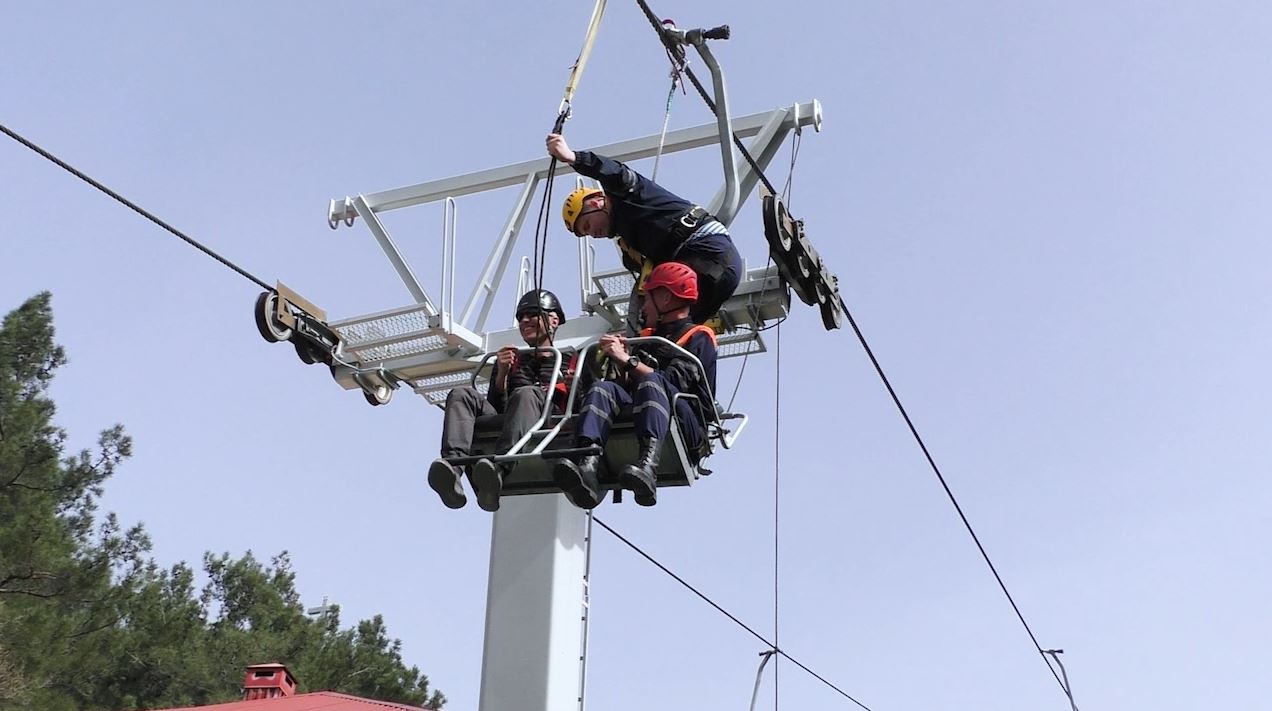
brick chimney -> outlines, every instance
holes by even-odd
[[[243,701],[293,696],[296,692],[296,681],[287,667],[280,663],[267,663],[247,666],[243,687]]]

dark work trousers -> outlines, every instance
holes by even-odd
[[[699,297],[691,308],[689,316],[694,323],[701,324],[716,316],[721,307],[736,290],[740,282],[744,266],[740,255],[727,233],[692,238],[678,251],[674,261],[681,261],[694,269],[697,276]],[[629,300],[626,323],[628,336],[639,334],[641,326],[641,307],[644,297],[634,288]]]
[[[713,234],[692,239],[684,244],[675,258],[690,266],[697,273],[699,298],[691,308],[689,316],[694,323],[701,324],[716,316],[721,307],[735,291],[739,285],[743,269],[742,259],[728,234]]]
[[[470,385],[452,389],[447,398],[442,431],[441,450],[442,457],[466,456],[470,454],[473,438],[475,419],[480,416],[499,414],[481,393]],[[542,414],[545,401],[545,391],[537,386],[524,386],[513,390],[509,395],[500,437],[497,445],[498,453],[506,453],[516,441],[534,426]]]
[[[637,437],[662,439],[666,436],[670,425],[670,401],[679,392],[662,372],[656,371],[637,380],[633,396],[621,383],[606,381],[594,384],[586,396],[577,427],[577,437],[604,444],[608,439],[613,418],[623,407],[630,405]],[[677,406],[677,415],[688,447],[695,450],[702,442],[702,426],[689,402],[682,399]]]

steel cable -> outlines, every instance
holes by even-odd
[[[1038,653],[1059,686],[1067,695],[1067,690],[1059,675],[1048,661],[1042,647],[966,516],[896,392],[883,370],[846,304],[841,294],[836,294],[837,301],[862,346],[910,431],[960,518]],[[681,48],[673,42],[645,0],[635,0],[658,35],[663,45],[674,52]],[[733,141],[759,178],[772,194],[778,194],[735,133],[732,137]],[[685,73],[713,114],[718,114],[717,107],[701,83],[689,68],[685,66]]]
[[[273,287],[184,233],[63,160],[4,125],[0,124],[0,131],[70,173],[174,235],[265,290],[274,291]]]

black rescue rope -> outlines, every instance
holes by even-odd
[[[551,215],[550,205],[553,189],[553,184],[558,162],[553,156],[545,179],[546,183],[536,223],[532,261],[532,283],[535,290],[542,290],[542,280],[545,269],[549,226]],[[563,125],[566,112],[562,112],[555,125],[552,132],[559,133]]]
[[[552,198],[553,186],[558,160],[553,156],[550,161],[543,198],[536,225],[533,260],[533,287],[537,299],[541,299],[542,281],[545,272],[549,225],[551,218],[550,202]],[[552,133],[560,134],[570,114],[570,106],[565,104],[553,125]],[[548,335],[548,345],[554,344],[555,330],[551,326],[548,313],[540,310],[541,327]]]
[[[139,206],[26,138],[0,123],[0,131],[75,176],[179,238],[253,283],[268,291],[274,291],[274,288],[263,281]]]

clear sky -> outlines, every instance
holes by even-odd
[[[1272,184],[1272,10],[1264,3],[660,2],[653,9],[689,27],[730,23],[735,38],[717,46],[737,115],[820,98],[826,128],[803,139],[792,202],[962,503],[1044,647],[1061,647],[1082,709],[1240,709],[1266,706],[1270,509],[1269,189]],[[0,119],[270,281],[283,280],[340,318],[407,304],[411,299],[364,227],[327,229],[326,201],[538,157],[593,3],[300,3],[7,3],[0,55]],[[71,356],[53,391],[76,448],[118,420],[136,438],[135,456],[110,483],[104,507],[148,526],[160,562],[197,561],[204,550],[293,554],[304,602],[338,601],[348,622],[378,612],[456,711],[476,709],[490,521],[479,509],[445,510],[423,480],[436,449],[441,412],[406,394],[376,409],[283,346],[265,344],[250,321],[256,288],[8,139],[0,141],[0,307],[7,311],[41,289],[53,291],[59,338]],[[815,311],[801,306],[781,330],[780,642],[786,650],[876,710],[1068,708],[970,541],[850,332],[825,333]],[[590,708],[743,708],[762,646],[602,531],[594,545]],[[760,631],[773,632],[774,355],[750,363],[737,403],[754,418],[738,449],[712,459],[713,476],[692,490],[668,492],[654,510],[604,504],[600,516]],[[566,132],[579,148],[657,132],[667,88],[666,58],[634,3],[612,1]],[[513,196],[460,200],[459,300],[466,295]],[[440,206],[396,212],[386,221],[427,286],[436,291]],[[703,149],[665,161],[659,179],[687,197],[706,202],[719,184],[718,153]],[[786,662],[778,669],[784,708],[848,708],[848,703]],[[554,219],[547,280],[578,313],[573,242]],[[735,240],[752,266],[766,257],[754,200],[734,223]],[[676,96],[673,128],[711,120],[699,99]],[[720,370],[722,390],[738,376],[734,360]],[[769,674],[760,708],[773,707]]]

